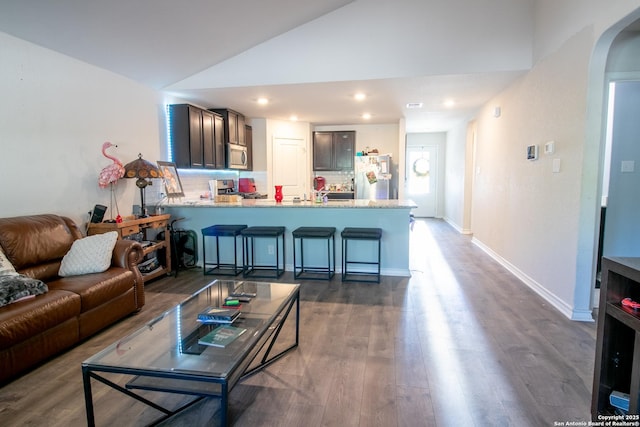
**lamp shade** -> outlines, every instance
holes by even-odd
[[[156,165],[143,159],[141,154],[139,154],[137,159],[124,165],[125,173],[125,178],[138,178],[138,181],[144,181],[146,184],[140,185],[137,181],[136,185],[139,187],[146,187],[147,179],[156,178],[161,178],[163,175]]]
[[[162,178],[163,176],[162,172],[157,167],[157,166],[143,159],[141,154],[139,154],[137,159],[129,163],[124,166],[125,171],[124,178],[137,178],[136,185],[140,190],[141,208],[141,217],[147,217],[146,213],[144,191],[147,185],[151,185],[153,183],[148,179],[155,178]]]

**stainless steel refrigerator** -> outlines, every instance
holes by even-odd
[[[354,163],[354,190],[356,199],[380,200],[385,199],[395,198],[394,184],[392,170],[392,159],[390,155],[380,155],[370,156],[356,156]]]

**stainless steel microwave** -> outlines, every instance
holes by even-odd
[[[227,163],[227,168],[232,169],[248,169],[248,160],[247,147],[243,145],[227,143],[227,155],[226,159]]]

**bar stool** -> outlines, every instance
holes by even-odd
[[[281,226],[251,226],[240,231],[243,238],[243,277],[265,277],[278,278],[284,273],[285,265],[285,243],[284,241],[285,227]],[[275,240],[275,264],[256,264],[256,260],[255,253],[256,243],[255,239],[270,238]],[[282,266],[280,266],[280,253],[282,253]]]
[[[342,241],[342,282],[348,281],[369,282],[380,283],[381,259],[381,243],[382,229],[378,228],[345,227],[341,233]],[[373,241],[377,242],[377,259],[373,261],[354,260],[349,258],[348,253],[348,240],[369,241]],[[360,265],[361,270],[348,270],[350,265]],[[375,266],[376,269],[374,273],[370,269],[364,270],[365,266]]]
[[[204,275],[216,274],[223,275],[230,275],[234,276],[242,272],[242,267],[238,264],[237,249],[237,237],[240,236],[241,230],[246,229],[248,225],[214,225],[202,229],[203,243],[203,269]],[[232,237],[234,242],[234,258],[233,263],[220,263],[220,244],[219,237]],[[216,237],[216,257],[215,262],[208,262],[206,256],[206,237]],[[207,269],[208,265],[212,267]]]
[[[335,227],[300,227],[292,232],[293,240],[294,276],[295,280],[306,273],[305,279],[318,280],[331,280],[335,273]],[[325,239],[327,247],[327,266],[305,267],[304,258],[304,239]],[[296,240],[300,238],[300,265],[297,264],[296,257]]]

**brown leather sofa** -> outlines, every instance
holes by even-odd
[[[49,292],[0,307],[0,384],[7,382],[35,365],[64,350],[129,314],[138,311],[145,303],[143,280],[136,266],[143,256],[142,248],[139,243],[127,240],[118,240],[114,249],[110,267],[104,272],[59,278],[58,273],[62,259],[69,250],[75,240],[84,237],[77,226],[68,218],[55,215],[34,215],[0,219],[0,247],[18,273],[41,280],[47,284]]]

